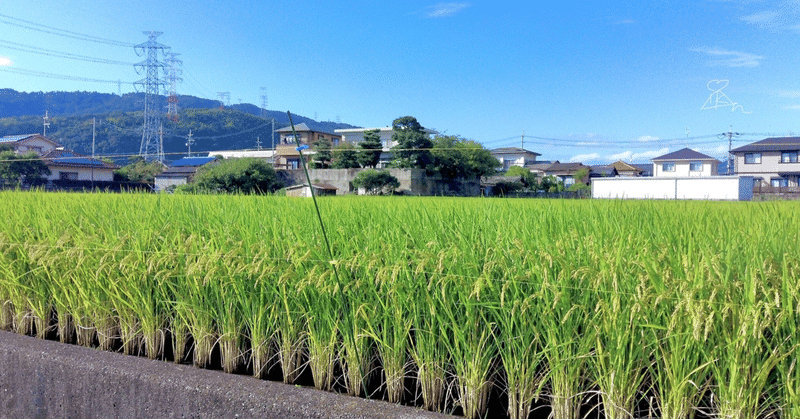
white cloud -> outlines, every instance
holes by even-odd
[[[692,48],[691,51],[701,53],[710,56],[711,60],[707,62],[708,65],[713,66],[738,67],[755,67],[759,66],[764,58],[763,56],[737,51],[733,51],[716,48],[701,47],[699,48]]]
[[[648,160],[660,156],[669,152],[669,148],[664,148],[657,150],[648,151],[640,153],[632,153],[630,161],[637,162],[635,161]]]
[[[464,9],[469,7],[470,3],[440,3],[428,7],[426,13],[425,13],[428,18],[437,18],[448,17],[454,15]]]
[[[769,31],[776,32],[784,30],[797,30],[800,19],[800,3],[796,0],[789,0],[781,2],[775,9],[765,10],[742,17],[741,20],[747,23]]]
[[[631,161],[631,158],[633,154],[631,151],[625,151],[625,152],[614,154],[607,156],[606,157],[607,160],[616,162],[617,161]]]
[[[789,105],[791,106],[786,106],[785,109],[790,110],[800,110],[800,105]]]
[[[775,92],[777,96],[787,98],[795,99],[800,98],[800,90],[779,90]]]
[[[646,136],[642,136],[637,139],[638,142],[651,142],[658,141],[661,139],[658,137],[650,136],[648,135],[644,135]]]
[[[0,56],[0,66],[12,66],[13,64],[13,63],[10,59],[6,57]]]
[[[592,153],[590,154],[583,154],[574,156],[568,160],[571,162],[583,162],[596,160],[600,159],[600,155],[597,153]]]

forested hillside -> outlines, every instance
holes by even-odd
[[[109,156],[124,156],[138,153],[141,142],[143,117],[142,113],[143,93],[133,93],[120,95],[91,92],[18,92],[8,89],[0,89],[0,136],[42,132],[45,108],[50,116],[47,136],[80,153],[91,154],[92,136],[92,117],[96,119],[95,134],[95,149],[97,154]],[[186,143],[190,129],[195,142],[191,149],[198,152],[216,150],[255,148],[259,137],[263,148],[271,147],[272,120],[276,130],[289,125],[287,112],[275,111],[265,111],[262,119],[260,108],[250,104],[240,104],[222,109],[217,101],[188,96],[179,96],[180,111],[177,124],[164,118],[164,149],[170,161],[178,158],[187,151]],[[320,122],[298,115],[293,115],[294,124],[305,123],[312,129],[327,132],[340,128],[352,128],[352,125],[327,121]]]

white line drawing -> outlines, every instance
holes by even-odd
[[[744,114],[752,114],[752,111],[745,111],[743,107],[736,102],[733,102],[722,90],[729,85],[729,80],[712,80],[707,83],[707,88],[712,92],[700,110],[713,110],[730,107],[732,112],[739,110]]]

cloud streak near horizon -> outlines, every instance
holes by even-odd
[[[10,59],[6,57],[0,56],[0,66],[11,66],[13,63]]]
[[[701,48],[692,48],[691,51],[707,55],[713,58],[706,63],[710,66],[739,67],[756,67],[760,66],[761,62],[764,58],[763,56],[737,51],[726,50],[717,48],[699,47]]]
[[[471,5],[468,3],[438,3],[438,4],[431,6],[427,8],[425,13],[426,17],[431,18],[440,18],[452,16],[466,8]]]

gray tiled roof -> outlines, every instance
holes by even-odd
[[[699,152],[692,150],[688,148],[685,148],[680,150],[673,152],[657,157],[653,158],[652,161],[667,160],[717,160],[717,159]]]
[[[528,150],[522,148],[514,147],[505,147],[501,148],[496,148],[489,151],[493,154],[515,154],[526,153],[535,155],[540,156],[541,154]]]
[[[774,151],[783,151],[800,150],[800,137],[772,137],[774,138],[769,138],[740,147],[731,150],[732,153],[747,152]]]

